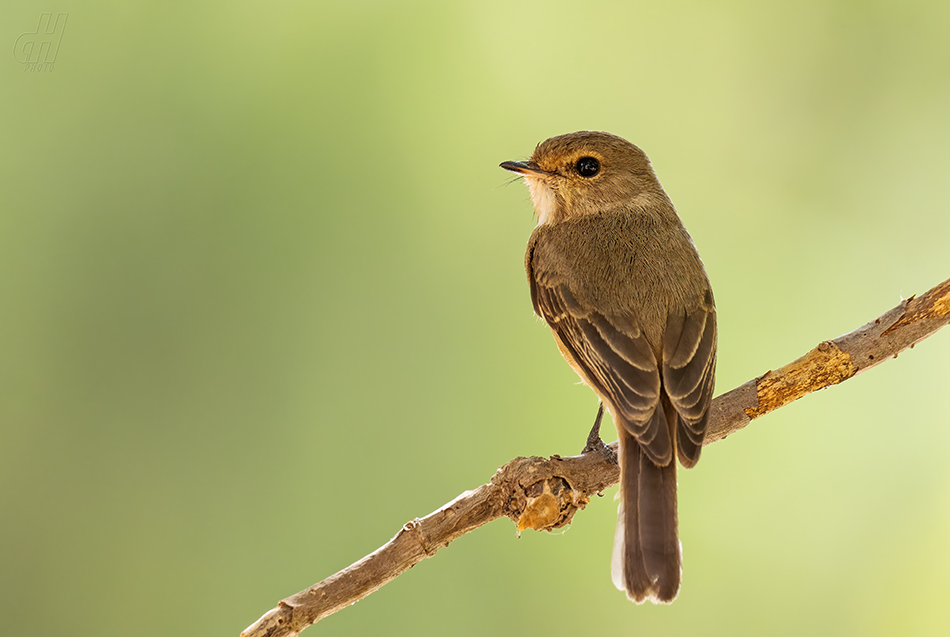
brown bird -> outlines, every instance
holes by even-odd
[[[548,323],[563,357],[599,397],[612,416],[619,436],[620,508],[612,562],[613,582],[635,602],[671,603],[678,594],[681,577],[681,550],[677,531],[676,458],[688,469],[699,461],[713,392],[717,344],[716,315],[712,291],[701,258],[642,150],[616,135],[584,131],[554,137],[539,144],[528,162],[506,161],[500,166],[525,177],[539,222],[528,242],[525,264],[534,310]]]

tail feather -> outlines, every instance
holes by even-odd
[[[612,577],[615,585],[618,589],[626,591],[628,598],[640,604],[652,595],[653,583],[645,568],[645,561],[641,543],[639,517],[638,490],[641,451],[639,443],[626,431],[621,431],[619,441],[619,457],[621,469],[621,503],[619,509],[612,561]]]
[[[637,603],[650,599],[655,603],[671,603],[679,592],[681,576],[681,555],[677,529],[675,459],[663,467],[656,466],[642,451],[638,442],[621,427],[620,431],[621,501],[612,562],[612,578],[618,589],[626,591],[628,598]]]
[[[681,556],[677,525],[676,471],[675,459],[664,467],[658,467],[642,453],[640,460],[639,505],[640,538],[646,570],[654,582],[654,601],[665,603],[672,602],[678,594],[681,576]]]

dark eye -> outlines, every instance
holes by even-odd
[[[578,159],[575,164],[575,171],[581,176],[585,178],[590,178],[598,174],[601,166],[599,160],[593,157],[587,156]]]

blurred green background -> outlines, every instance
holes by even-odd
[[[375,550],[411,518],[430,513],[516,456],[577,453],[596,407],[532,312],[522,268],[523,248],[534,223],[526,189],[498,167],[500,160],[524,158],[545,137],[580,129],[608,129],[644,147],[700,249],[716,290],[721,325],[718,394],[795,358],[822,340],[847,332],[949,276],[950,196],[950,5],[944,2],[503,2],[89,2],[57,5],[29,0],[0,9],[0,123],[0,615],[8,635],[236,635],[279,601]],[[773,413],[705,452],[698,468],[680,474],[680,515],[686,567],[681,595],[672,607],[633,606],[610,585],[609,562],[616,509],[611,489],[561,534],[516,533],[510,521],[497,521],[459,540],[373,595],[310,629],[314,635],[568,634],[841,635],[945,634],[950,592],[949,333],[940,333],[893,362]],[[19,34],[34,30],[41,11],[70,13],[53,71],[29,71],[10,54]]]

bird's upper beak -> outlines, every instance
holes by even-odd
[[[512,172],[527,176],[535,175],[538,176],[544,176],[550,174],[549,172],[542,169],[535,163],[531,161],[524,162],[520,161],[505,161],[500,164],[500,167]]]

